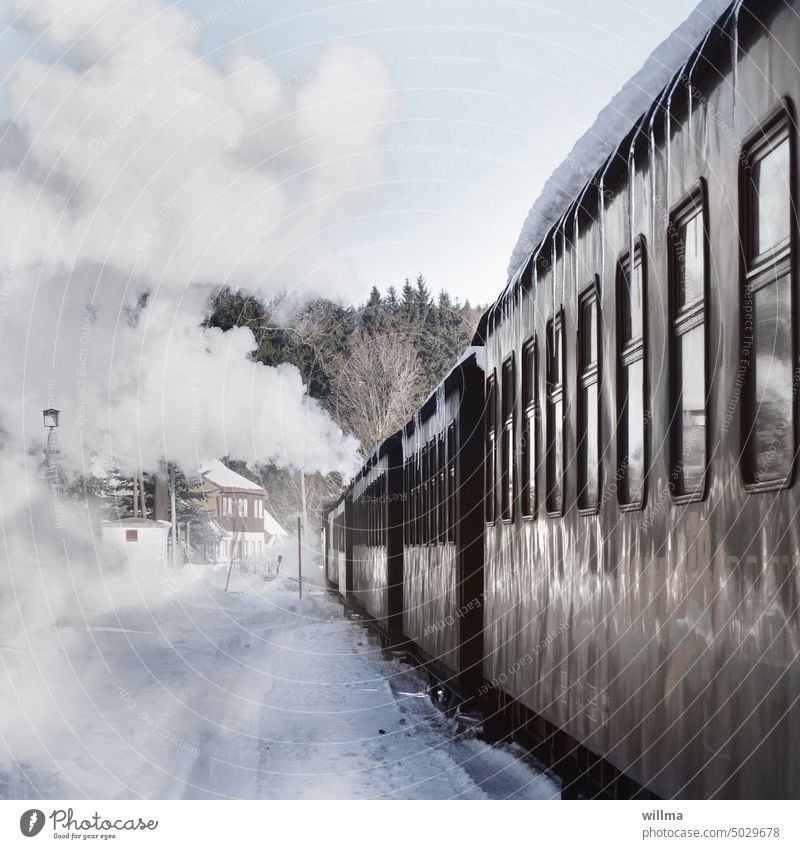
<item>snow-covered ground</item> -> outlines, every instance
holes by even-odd
[[[454,725],[427,700],[422,679],[409,667],[383,658],[377,641],[363,626],[344,617],[341,605],[318,584],[305,584],[302,602],[297,598],[297,583],[289,578],[233,577],[230,594],[223,591],[225,573],[189,567],[160,585],[156,602],[116,606],[113,613],[61,622],[52,635],[59,663],[39,664],[37,646],[26,639],[0,646],[0,687],[6,691],[0,795],[7,798],[528,798],[558,798],[558,784],[520,759],[516,749],[459,737]]]

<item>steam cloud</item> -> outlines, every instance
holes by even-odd
[[[197,54],[202,23],[156,0],[85,0],[67,5],[53,0],[18,5],[18,25],[40,31],[57,60],[48,65],[27,57],[15,65],[6,84],[14,121],[5,128],[0,189],[4,224],[0,236],[2,258],[0,408],[4,452],[20,455],[43,444],[40,410],[47,405],[61,409],[60,449],[71,468],[85,467],[90,456],[110,452],[122,470],[154,469],[165,457],[193,470],[204,459],[224,455],[321,471],[352,472],[356,446],[305,393],[294,366],[266,367],[250,359],[256,342],[248,329],[224,333],[201,327],[210,294],[225,283],[270,294],[282,289],[304,296],[342,292],[351,272],[324,237],[331,221],[363,201],[363,187],[381,177],[380,140],[398,108],[386,62],[357,43],[334,43],[326,48],[316,69],[299,77],[282,79],[272,68],[241,51],[223,68]]]
[[[12,120],[0,126],[0,457],[0,715],[0,783],[17,772],[24,776],[19,793],[31,795],[29,768],[59,769],[55,742],[78,735],[61,708],[107,682],[108,670],[87,648],[85,625],[114,618],[123,609],[157,613],[165,603],[164,572],[155,563],[128,564],[98,547],[86,511],[74,503],[56,504],[41,480],[43,407],[62,410],[59,444],[65,471],[88,471],[96,458],[111,457],[124,473],[154,470],[167,458],[192,473],[203,461],[224,455],[318,471],[352,472],[357,446],[308,396],[295,366],[269,368],[251,360],[256,340],[247,328],[226,332],[202,327],[210,296],[221,284],[247,288],[267,296],[285,290],[297,297],[342,293],[352,274],[324,236],[331,223],[363,203],[365,186],[382,179],[381,139],[397,108],[387,65],[377,54],[353,43],[333,43],[324,50],[317,68],[289,80],[241,50],[224,67],[198,54],[199,38],[206,24],[156,0],[38,0],[18,5],[16,25],[38,30],[37,56],[58,57],[46,63],[26,56],[11,69],[5,84]],[[98,708],[87,703],[82,715],[94,718]]]

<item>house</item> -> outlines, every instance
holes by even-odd
[[[266,492],[263,487],[235,472],[217,459],[201,467],[202,487],[207,511],[217,533],[216,543],[206,545],[206,559],[214,562],[236,560],[257,563],[266,561],[268,548],[272,546],[276,538],[289,536],[265,508]]]

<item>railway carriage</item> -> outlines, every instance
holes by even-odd
[[[476,694],[480,683],[482,655],[481,632],[483,598],[483,483],[482,464],[484,405],[483,388],[483,348],[470,348],[403,430],[403,633],[419,650],[438,679],[463,697]]]
[[[379,444],[368,461],[355,477],[352,484],[352,600],[373,618],[376,626],[391,644],[399,644],[402,640],[403,579],[402,574],[402,445],[400,433],[396,433]]]
[[[800,18],[796,3],[736,3],[544,239],[487,315],[487,384],[484,674],[511,724],[551,750],[586,791],[627,795],[640,789],[662,797],[797,797],[800,793],[800,761],[787,755],[786,743],[800,734],[799,495],[796,466],[798,419],[797,140],[796,105],[800,100]]]
[[[352,591],[352,536],[350,532],[352,504],[349,488],[336,503],[324,510],[325,550],[325,576],[329,585],[337,590],[344,601]]]
[[[565,794],[699,798],[795,798],[800,796],[800,764],[786,746],[800,734],[800,487],[798,480],[800,353],[797,202],[799,195],[797,104],[800,100],[800,2],[735,2],[542,240],[482,320],[474,343],[486,350],[462,361],[405,428],[381,444],[351,485],[352,512],[344,511],[345,559],[351,558],[353,601],[368,611],[384,634],[413,647],[467,698],[478,680],[465,678],[481,651],[487,726],[526,741],[565,777]]]

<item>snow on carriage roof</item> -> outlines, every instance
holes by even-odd
[[[508,281],[513,280],[537,245],[603,164],[655,99],[686,62],[707,33],[728,8],[732,6],[730,0],[702,0],[683,23],[653,51],[641,68],[599,113],[592,126],[575,144],[567,157],[553,172],[527,215],[509,262]]]

